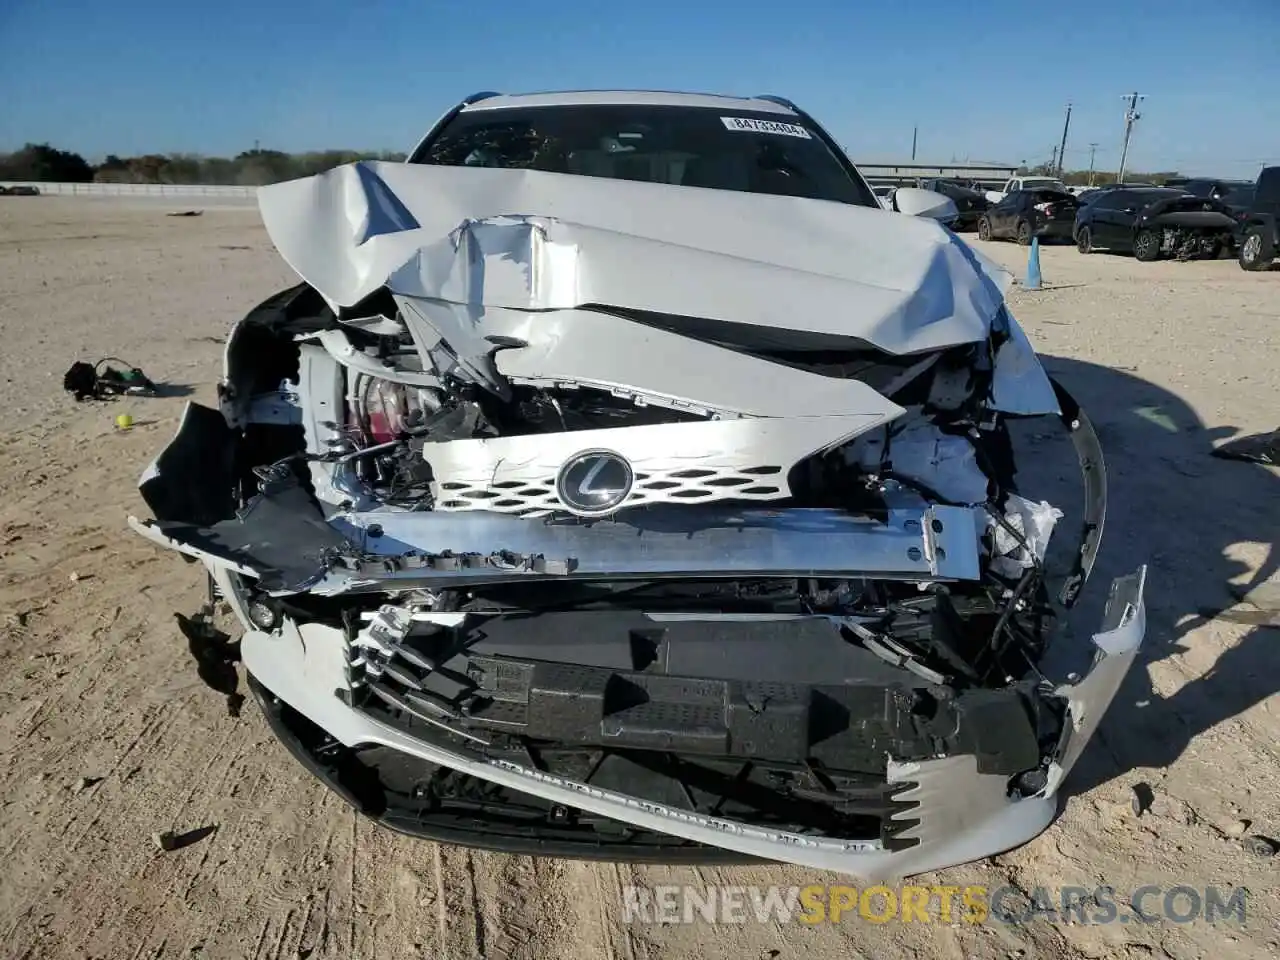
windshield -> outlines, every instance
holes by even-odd
[[[1255,183],[1242,183],[1236,184],[1228,183],[1223,185],[1225,190],[1220,192],[1219,198],[1229,205],[1240,206],[1250,206],[1254,199],[1256,188]]]
[[[1033,198],[1033,202],[1037,204],[1050,203],[1057,205],[1078,206],[1080,202],[1074,195],[1054,189],[1037,188],[1029,191]]]
[[[443,165],[532,169],[557,173],[811,198],[878,207],[873,195],[843,165],[820,135],[806,126],[801,118],[777,113],[651,105],[578,105],[463,111],[409,161]]]
[[[1031,177],[1029,178],[1023,178],[1023,189],[1032,189],[1055,188],[1066,193],[1066,188],[1061,180],[1053,178],[1041,178]]]

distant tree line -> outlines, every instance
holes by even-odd
[[[229,158],[177,153],[122,157],[112,154],[95,167],[78,154],[57,149],[47,144],[29,144],[19,150],[0,156],[0,181],[22,181],[261,185],[316,174],[340,165],[360,160],[403,161],[405,153],[344,150],[330,150],[293,154],[267,149],[253,149]]]
[[[1114,183],[1117,177],[1117,171],[1086,170],[1064,171],[1060,178],[1066,185],[1080,185]],[[1131,170],[1125,170],[1125,183],[1149,183],[1162,186],[1167,180],[1183,176],[1177,171],[1143,172]],[[1019,168],[1019,174],[1038,176],[1058,176],[1057,169],[1046,164],[1028,168]]]
[[[331,150],[292,154],[270,149],[255,149],[242,152],[233,158],[215,157],[187,153],[153,154],[123,158],[113,154],[96,166],[87,162],[81,155],[57,149],[49,144],[28,144],[15,152],[0,155],[0,181],[32,181],[262,185],[316,174],[340,165],[361,160],[403,161],[404,153],[343,150]],[[1115,172],[1075,170],[1062,173],[1064,183],[1075,185],[1114,182]],[[1126,181],[1161,184],[1179,174],[1175,171],[1147,173],[1127,170]],[[1057,174],[1047,165],[1019,169],[1018,173],[1049,176]]]

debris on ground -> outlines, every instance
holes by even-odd
[[[1150,809],[1155,800],[1154,792],[1150,785],[1144,782],[1135,784],[1131,789],[1130,806],[1134,815],[1140,817]]]
[[[172,831],[152,833],[152,840],[154,845],[161,851],[169,852],[176,849],[175,843],[176,837]]]
[[[1280,465],[1280,427],[1272,431],[1236,438],[1213,449],[1209,455],[1223,459],[1236,460],[1267,465]]]
[[[115,357],[107,357],[92,365],[84,361],[76,361],[63,376],[63,389],[73,394],[76,401],[80,402],[89,399],[101,400],[121,395],[142,396],[155,396],[157,392],[156,384],[138,367]],[[122,364],[125,369],[118,369],[107,364],[111,362]]]
[[[1259,835],[1254,835],[1245,838],[1243,842],[1246,850],[1257,856],[1267,858],[1273,857],[1280,849],[1280,843],[1271,838]]]
[[[157,832],[152,834],[153,844],[160,850],[164,852],[171,852],[194,844],[216,832],[218,828],[217,825],[208,825],[178,834],[172,831]]]

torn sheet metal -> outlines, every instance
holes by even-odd
[[[142,521],[130,518],[130,526],[153,541],[216,566],[222,566],[259,579],[264,589],[287,593],[300,592],[321,579],[337,557],[353,554],[353,545],[334,527],[325,522],[309,494],[297,482],[285,481],[276,483],[252,499],[235,517],[202,527],[191,523]]]
[[[211,524],[231,514],[234,509],[235,452],[232,433],[221,412],[189,401],[186,405],[173,440],[144,471],[139,484],[139,492],[156,518],[162,520],[183,520],[196,523]]]
[[[527,345],[499,351],[495,359],[497,371],[514,384],[544,387],[592,387],[620,396],[634,397],[641,403],[722,416],[791,417],[867,414],[886,419],[898,416],[903,410],[860,380],[821,376],[603,313],[579,310],[556,311],[545,316],[492,308],[486,312],[483,329],[491,329]],[[646,370],[643,381],[637,384],[636,370]]]
[[[990,404],[992,409],[1011,414],[1028,415],[1060,414],[1060,407],[1051,382],[1022,327],[1006,308],[998,313],[995,324],[995,332],[1005,338],[996,351],[992,376]]]
[[[258,201],[269,235],[286,261],[333,304],[351,306],[383,285],[407,297],[527,310],[567,309],[593,304],[858,339],[891,353],[908,353],[983,340],[996,316],[1010,277],[941,226],[930,221],[834,202],[519,170],[360,162],[308,178],[262,187]]]

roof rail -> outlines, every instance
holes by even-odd
[[[769,94],[760,94],[752,98],[771,102],[786,107],[795,111],[799,112],[795,103],[788,99],[777,95]]]
[[[461,101],[464,105],[469,105],[487,99],[502,95],[494,91],[482,91],[473,94],[465,98]]]

